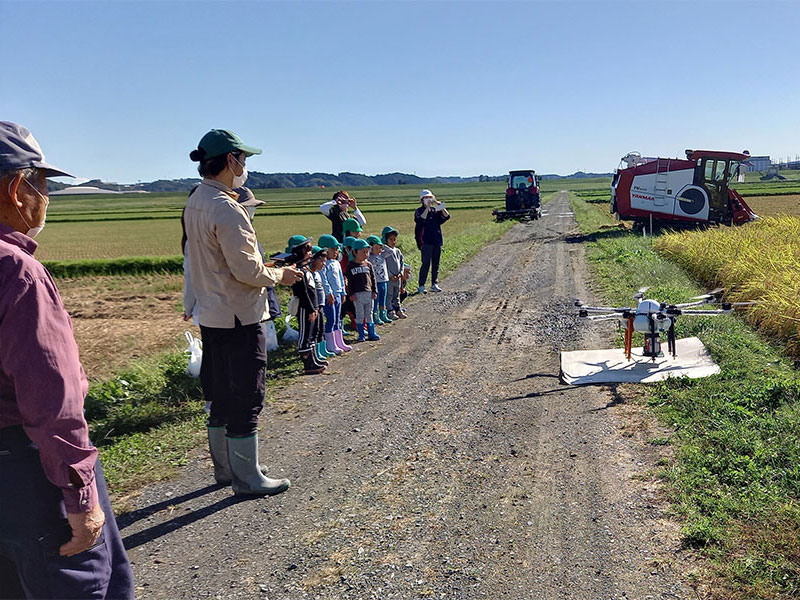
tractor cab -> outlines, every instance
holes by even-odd
[[[700,150],[696,151],[686,150],[687,160],[695,161],[695,184],[705,190],[708,196],[709,213],[708,217],[709,221],[724,224],[731,224],[740,221],[745,222],[751,219],[737,213],[751,213],[748,207],[744,210],[743,200],[730,186],[739,173],[742,165],[749,157],[749,153],[744,153],[709,151]]]

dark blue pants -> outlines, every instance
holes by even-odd
[[[101,535],[94,547],[69,558],[59,555],[59,547],[71,538],[71,530],[67,520],[61,490],[48,481],[41,466],[38,448],[31,442],[20,426],[0,430],[0,537],[0,598],[134,599],[133,575],[112,511],[100,462],[96,462],[95,473],[100,505],[107,518]]]
[[[423,244],[421,248],[421,267],[420,267],[418,283],[421,286],[425,285],[429,268],[431,271],[431,283],[434,284],[438,283],[438,276],[441,252],[442,245]]]
[[[265,323],[243,325],[236,319],[235,328],[220,328],[200,327],[203,346],[200,380],[206,400],[212,402],[208,423],[210,427],[226,427],[226,434],[231,437],[248,437],[256,432],[258,417],[262,409],[265,396],[267,357]]]

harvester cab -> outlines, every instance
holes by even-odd
[[[518,218],[522,220],[538,219],[541,215],[540,195],[537,178],[534,170],[518,170],[509,172],[508,183],[505,195],[505,210],[494,210],[493,214],[498,222],[508,218]]]
[[[729,186],[749,156],[747,150],[741,153],[698,150],[686,150],[686,159],[656,158],[646,158],[637,153],[630,153],[624,157],[612,180],[611,210],[624,220],[645,221],[649,219],[673,222],[739,225],[758,218],[737,192]]]

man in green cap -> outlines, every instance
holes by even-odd
[[[265,323],[269,316],[266,289],[277,284],[292,285],[303,277],[296,268],[270,268],[265,266],[247,210],[238,201],[238,194],[232,189],[242,187],[247,179],[246,158],[262,151],[246,145],[233,132],[216,129],[208,132],[190,154],[190,159],[199,163],[198,170],[203,180],[187,201],[184,216],[187,249],[204,351],[200,377],[206,400],[211,401],[208,429],[209,443],[216,481],[221,484],[231,484],[236,495],[272,495],[285,491],[290,485],[289,479],[271,479],[263,476],[258,459],[257,421],[264,402],[267,363]]]

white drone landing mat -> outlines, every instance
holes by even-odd
[[[636,383],[651,383],[673,377],[701,378],[720,373],[720,368],[711,358],[703,344],[697,337],[676,340],[677,358],[667,354],[654,360],[643,356],[642,347],[633,348],[631,361],[625,358],[623,349],[614,349],[561,352],[561,372],[564,382],[571,385],[576,385],[631,382]],[[665,341],[661,349],[666,350],[667,345]]]

